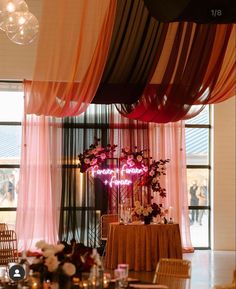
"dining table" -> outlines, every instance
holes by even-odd
[[[157,263],[160,258],[171,258],[182,259],[182,245],[179,224],[175,223],[171,224],[160,224],[152,223],[148,225],[139,222],[130,223],[131,224],[110,223],[106,247],[105,260],[105,268],[109,269],[113,269],[117,268],[117,265],[122,263],[129,264],[129,270],[140,271],[152,271],[156,269]]]

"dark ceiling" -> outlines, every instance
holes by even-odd
[[[186,21],[200,23],[236,23],[236,0],[144,0],[145,4],[149,10],[150,14],[159,21],[166,22],[182,21]]]

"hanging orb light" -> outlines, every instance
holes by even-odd
[[[24,0],[1,0],[0,3],[0,29],[4,31],[6,30],[6,23],[9,23],[11,20],[13,16],[16,12],[27,12],[28,10],[28,6]]]
[[[27,20],[29,18],[28,13],[31,13],[29,12],[14,12],[16,13],[12,13],[11,16],[8,17],[5,22],[5,32],[8,33],[12,33],[18,31],[18,30]]]
[[[22,13],[18,12],[20,13],[15,13],[15,14],[11,22],[9,21],[7,24],[7,28],[6,33],[9,39],[15,43],[17,44],[26,45],[31,43],[36,38],[39,28],[39,24],[37,19],[33,14],[29,12]]]
[[[26,45],[30,43],[35,39],[39,29],[39,24],[37,18],[33,14],[28,11],[28,6],[24,0],[0,0],[0,29],[6,32],[7,35],[10,40],[17,44]]]
[[[28,11],[28,6],[24,0],[0,0],[0,10],[1,12],[5,12],[12,13],[16,11]]]

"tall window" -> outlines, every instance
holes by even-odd
[[[210,178],[211,174],[210,157],[210,132],[211,128],[210,113],[210,107],[206,106],[204,110],[196,117],[186,121],[186,142],[187,164],[187,181],[189,197],[189,214],[192,243],[195,248],[210,248],[210,242]],[[9,88],[4,90],[0,83],[0,223],[7,223],[10,229],[15,229],[16,213],[16,208],[18,192],[19,171],[20,165],[21,139],[21,123],[23,116],[23,92],[21,87],[17,84],[9,85]]]
[[[5,91],[1,90],[0,93],[0,223],[7,223],[9,229],[15,229],[16,213],[16,208],[18,192],[19,171],[20,163],[21,141],[21,123],[23,115],[23,91]]]
[[[210,107],[206,106],[202,112],[194,118],[186,121],[186,143],[187,165],[187,179],[189,202],[189,211],[190,227],[192,242],[195,248],[210,248],[210,178],[211,174],[210,145],[211,141],[210,136],[211,123],[210,118]]]

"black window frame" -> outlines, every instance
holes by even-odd
[[[0,121],[0,126],[22,126],[22,122],[12,121]],[[20,164],[0,164],[0,169],[20,169]],[[8,212],[17,211],[17,206],[15,207],[0,207],[0,212]],[[0,80],[0,83],[16,84],[20,84],[24,83],[22,81],[10,80]],[[22,91],[23,93],[23,90]]]
[[[212,109],[210,105],[209,106],[209,110],[208,114],[209,120],[209,124],[186,124],[185,122],[185,128],[197,128],[195,129],[201,128],[208,129],[209,132],[208,137],[208,165],[192,165],[186,164],[187,171],[189,169],[207,169],[208,171],[208,205],[204,206],[188,206],[189,211],[190,210],[207,210],[208,212],[208,246],[204,247],[197,247],[199,246],[194,247],[194,249],[199,250],[210,250],[211,248],[211,198],[212,190],[211,186],[212,170],[212,155],[211,151],[212,149],[212,138],[211,134],[212,130],[212,117],[211,112],[212,114]]]

